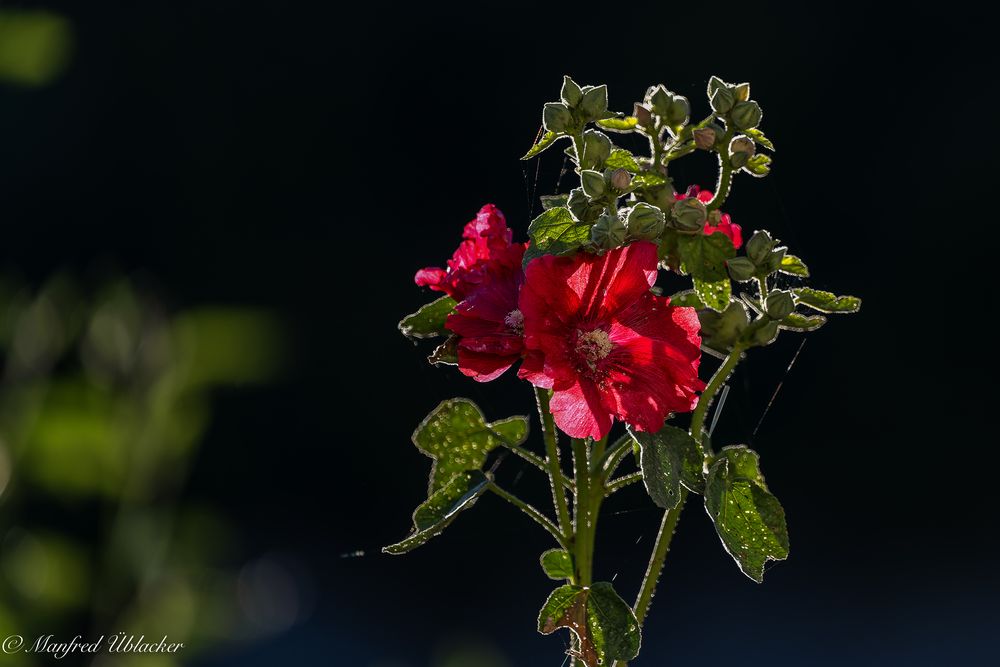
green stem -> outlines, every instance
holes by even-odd
[[[744,348],[738,342],[733,348],[730,354],[713,376],[702,394],[692,415],[690,434],[700,445],[702,441],[702,433],[707,410],[718,391],[732,372],[741,359]]]
[[[572,135],[572,139],[577,159],[577,166],[579,170],[582,170],[582,162],[584,142],[583,133],[582,131]]]
[[[594,542],[594,519],[592,515],[593,503],[591,495],[591,484],[592,480],[589,469],[588,442],[584,439],[575,438],[572,440],[576,488],[574,517],[575,532],[574,543],[576,556],[575,560],[578,586],[589,586],[592,582],[592,565]]]
[[[711,211],[719,208],[725,200],[728,195],[730,189],[733,169],[729,149],[729,144],[733,135],[733,128],[730,123],[723,138],[722,147],[719,151],[720,167],[720,174],[719,179],[713,199],[706,206],[707,210]]]
[[[642,481],[643,477],[641,472],[634,472],[618,478],[607,483],[605,487],[605,497],[624,487],[637,482]]]
[[[546,458],[554,502],[558,517],[560,530],[568,534],[571,524],[567,501],[560,480],[566,479],[562,472],[559,456],[558,436],[549,405],[550,399],[550,391],[536,386],[535,390],[536,398],[546,451]]]
[[[633,441],[631,436],[627,433],[621,437],[607,449],[600,464],[604,471],[603,475],[606,480],[613,474],[624,458],[628,453],[632,451],[632,445]]]
[[[757,280],[760,290],[760,297],[761,303],[763,306],[768,294],[768,289],[766,280],[766,276],[758,276]]]
[[[532,464],[547,474],[549,474],[549,468],[546,461],[532,452],[520,446],[504,443],[503,446],[526,461]],[[574,486],[571,480],[567,479],[565,475],[559,474],[559,483],[567,489],[573,491]]]
[[[684,507],[688,493],[686,489],[682,489],[678,504],[675,508],[665,511],[657,539],[634,609],[639,625],[642,625],[647,614],[674,534],[681,513]]]
[[[500,487],[493,482],[490,482],[489,489],[499,496],[516,506],[550,533],[556,540],[563,549],[568,548],[568,541],[555,524],[538,510],[532,506],[511,493]]]

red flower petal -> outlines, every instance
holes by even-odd
[[[554,420],[560,429],[573,438],[584,438],[589,437],[600,439],[609,432],[613,422],[613,416],[608,409],[604,407],[601,394],[594,383],[584,378],[577,378],[572,382],[555,385],[550,405]]]

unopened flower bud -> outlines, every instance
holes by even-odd
[[[775,242],[767,231],[763,230],[759,230],[752,235],[746,246],[746,251],[747,255],[754,264],[758,266],[763,266],[774,246]]]
[[[714,129],[710,127],[706,127],[692,131],[696,147],[705,150],[711,150],[716,141],[716,133]]]
[[[727,260],[726,263],[729,273],[733,280],[743,282],[751,279],[754,275],[756,271],[756,267],[753,262],[746,257],[740,256]]]
[[[581,182],[584,193],[590,198],[593,199],[601,197],[606,192],[606,185],[604,175],[598,171],[590,170],[583,170],[581,173]]]
[[[543,115],[543,124],[546,130],[558,133],[564,133],[572,121],[572,116],[568,107],[563,102],[552,102],[544,104]]]
[[[747,101],[745,102],[739,102],[732,110],[731,117],[734,124],[739,130],[745,130],[757,127],[760,123],[762,119],[762,111],[759,105],[753,101]]]
[[[580,162],[580,166],[585,169],[594,169],[602,166],[610,155],[612,148],[612,142],[606,135],[601,132],[594,130],[589,130],[584,135],[584,142],[583,155]]]
[[[617,190],[622,191],[626,190],[629,186],[631,182],[631,177],[628,171],[622,168],[618,168],[611,172],[609,179],[611,186]]]
[[[739,169],[746,165],[749,159],[749,154],[742,152],[737,152],[730,155],[730,162],[731,166],[735,169]]]
[[[772,273],[780,268],[782,260],[787,250],[784,246],[771,251],[767,256],[761,267],[767,274]]]
[[[561,100],[570,108],[574,108],[579,104],[582,99],[583,95],[582,91],[579,85],[574,82],[568,75],[565,75],[563,85],[561,91]]]
[[[729,147],[731,153],[746,153],[749,157],[755,155],[756,147],[754,141],[744,136],[740,136],[733,139]]]
[[[668,122],[671,126],[676,126],[684,124],[690,116],[690,104],[687,98],[679,95],[674,95],[671,100],[665,115]]]
[[[589,122],[603,117],[608,108],[607,89],[607,85],[602,85],[594,87],[588,86],[582,89],[583,96],[577,108],[581,115],[581,119],[585,122]]]
[[[633,114],[637,120],[637,124],[642,127],[650,127],[653,123],[652,115],[649,109],[641,103],[635,103]]]
[[[751,344],[759,346],[764,346],[769,344],[777,337],[778,331],[778,321],[771,321],[765,323],[761,326],[753,331],[751,335]]]
[[[652,87],[647,91],[645,99],[655,114],[664,117],[666,116],[673,96],[671,92],[667,90],[665,86],[661,84]]]
[[[618,247],[624,243],[626,232],[626,225],[615,215],[605,214],[599,217],[597,221],[591,229],[591,239],[593,243],[601,249],[608,250]]]
[[[646,203],[637,203],[628,214],[626,222],[627,230],[632,237],[639,240],[653,240],[659,238],[663,231],[665,224],[665,215],[659,208]]]
[[[736,101],[735,93],[726,84],[716,89],[710,100],[711,108],[718,113],[723,114],[727,113],[734,108]]]
[[[691,197],[679,201],[675,203],[671,211],[671,216],[675,226],[678,230],[690,232],[700,231],[704,226],[707,219],[707,213],[705,205],[695,197]]]
[[[710,225],[714,226],[718,226],[721,222],[723,213],[716,208],[708,213],[707,221]]]
[[[749,83],[742,83],[735,86],[734,91],[737,101],[745,101],[749,100],[750,87]]]
[[[780,320],[786,318],[794,309],[794,302],[791,293],[786,291],[777,290],[772,292],[766,297],[765,309],[769,317],[776,320]]]
[[[586,219],[590,202],[588,197],[584,192],[582,188],[575,188],[570,192],[567,202],[567,206],[575,218],[582,221]]]

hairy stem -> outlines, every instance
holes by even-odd
[[[643,480],[642,472],[635,472],[623,476],[608,482],[605,487],[605,496],[609,495],[622,488],[629,485]]]
[[[702,433],[708,408],[717,393],[741,359],[744,349],[738,342],[733,348],[730,354],[712,377],[701,396],[695,409],[692,414],[690,434],[699,445],[703,440]]]
[[[548,468],[553,497],[559,523],[560,530],[567,534],[571,527],[571,522],[566,497],[560,481],[565,479],[562,470],[559,457],[558,436],[549,405],[550,399],[550,391],[536,386],[535,393],[546,451],[546,464]]]
[[[709,211],[717,209],[722,205],[728,195],[731,185],[733,168],[729,148],[729,144],[733,136],[734,128],[730,125],[727,129],[723,138],[722,146],[719,150],[720,170],[719,178],[715,193],[712,199],[706,206]]]
[[[576,487],[574,518],[575,531],[574,538],[576,574],[577,584],[581,586],[589,586],[592,582],[592,568],[596,519],[594,515],[593,482],[590,472],[588,449],[588,440],[573,438],[573,452]]]
[[[549,468],[546,460],[538,456],[534,453],[520,446],[504,443],[503,446],[513,453],[535,466],[547,474],[549,474]],[[574,486],[571,480],[567,479],[565,475],[560,474],[558,480],[560,484],[570,491],[573,491]]]
[[[568,541],[555,524],[538,510],[513,494],[500,487],[493,482],[490,482],[489,489],[523,511],[528,516],[534,520],[553,536],[562,548],[568,548]]]

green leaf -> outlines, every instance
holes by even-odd
[[[785,254],[782,258],[778,269],[780,272],[804,278],[810,275],[809,270],[805,263],[797,256]]]
[[[385,553],[396,555],[405,553],[422,545],[442,532],[456,517],[458,513],[472,506],[487,489],[491,478],[480,470],[472,470],[456,475],[443,487],[434,493],[423,503],[416,508],[413,515],[413,532],[406,539],[381,549]]]
[[[567,208],[560,207],[547,210],[533,220],[529,226],[528,233],[533,243],[534,249],[532,258],[543,254],[565,255],[573,252],[590,241],[590,223],[577,221]],[[526,251],[525,260],[525,266],[529,259]]]
[[[674,509],[679,502],[681,483],[690,490],[699,493],[704,493],[704,479],[703,470],[704,456],[699,446],[686,431],[666,424],[656,433],[637,432],[630,428],[629,433],[640,446],[640,464],[646,489],[656,505],[664,509]]]
[[[726,260],[735,256],[736,252],[731,240],[721,232],[715,232],[709,236],[701,233],[679,235],[678,248],[684,269],[694,277],[706,282],[718,281],[728,277],[726,266]]]
[[[401,333],[410,338],[421,339],[436,337],[446,333],[445,324],[447,317],[454,309],[457,301],[448,296],[443,296],[438,299],[423,306],[417,311],[404,318],[399,322],[398,327]]]
[[[453,334],[447,338],[444,342],[437,346],[431,354],[427,357],[429,363],[433,365],[457,365],[458,361],[457,350],[459,338]]]
[[[434,460],[429,483],[429,495],[444,487],[455,475],[464,471],[479,469],[483,466],[490,451],[504,444],[517,445],[526,439],[528,431],[528,421],[526,417],[515,417],[488,424],[479,408],[470,400],[462,398],[444,400],[421,423],[413,433],[412,440],[420,451]]]
[[[742,572],[758,583],[762,582],[764,567],[769,560],[785,560],[789,552],[789,541],[783,508],[775,497],[769,492],[759,469],[758,454],[744,446],[724,448],[710,469],[706,484],[705,505],[726,550],[736,561]]]
[[[752,128],[744,131],[745,134],[762,146],[772,151],[776,150],[772,142],[764,134],[760,129]]]
[[[826,318],[821,315],[816,315],[808,316],[793,312],[780,321],[779,326],[782,329],[801,332],[810,331],[820,328],[826,322]]]
[[[633,176],[631,184],[633,190],[641,188],[653,187],[662,185],[668,182],[668,178],[660,174],[650,171],[642,171]]]
[[[588,667],[608,666],[616,660],[627,661],[637,657],[641,642],[641,634],[637,620],[631,608],[625,603],[608,582],[597,582],[588,588],[574,585],[565,585],[558,588],[550,595],[539,614],[538,629],[542,634],[550,634],[561,628],[568,628],[578,638],[577,649],[570,654],[578,658]]]
[[[574,573],[574,568],[571,555],[566,551],[562,549],[551,549],[542,553],[540,557],[540,562],[543,570],[550,579],[558,580],[569,579],[573,577]]]
[[[695,291],[703,303],[708,307],[720,312],[724,311],[730,301],[731,293],[731,280],[727,277],[717,281],[705,282],[694,276],[693,281]]]
[[[549,147],[561,136],[555,132],[547,130],[539,140],[520,160],[528,160],[538,155]]]
[[[770,171],[770,167],[772,160],[771,156],[762,153],[758,153],[750,158],[743,168],[752,175],[758,177],[766,176]]]
[[[597,125],[608,130],[621,133],[626,133],[634,131],[638,122],[637,118],[633,116],[627,116],[623,117],[618,117],[602,119],[597,121]]]
[[[692,307],[698,309],[705,308],[705,305],[694,290],[686,290],[674,294],[670,296],[670,304],[679,307]]]
[[[544,195],[540,197],[541,205],[542,203],[543,210],[547,210],[560,207],[566,207],[568,202],[569,196],[568,194],[558,194],[554,195]]]
[[[791,291],[796,295],[798,303],[804,304],[815,310],[826,313],[853,313],[859,311],[861,304],[861,300],[853,296],[838,296],[829,292],[807,288],[796,288]]]
[[[605,167],[610,169],[621,168],[633,174],[640,172],[640,167],[636,161],[632,153],[624,149],[614,148],[605,162]]]

